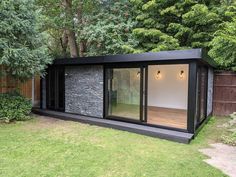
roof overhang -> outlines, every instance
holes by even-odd
[[[204,59],[208,58],[202,48],[199,49],[175,50],[169,51],[152,52],[137,54],[129,54],[117,55],[101,56],[87,57],[69,58],[55,59],[53,63],[53,65],[90,65],[118,63],[130,63],[145,62],[166,61],[173,61],[194,60],[199,60],[207,63],[212,66],[213,65],[206,60]]]

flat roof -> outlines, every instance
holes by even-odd
[[[204,54],[206,53],[202,51],[204,50],[200,48],[196,49],[176,50],[167,51],[153,52],[152,52],[137,54],[126,54],[118,55],[98,56],[88,57],[68,58],[63,58],[59,59],[59,58],[54,60],[53,65],[90,65],[118,63],[132,63],[143,62],[164,61],[174,61],[181,60],[179,61],[188,60],[199,60],[204,62],[209,65],[213,66],[215,65],[210,62],[209,61],[209,57]]]

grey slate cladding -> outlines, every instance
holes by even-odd
[[[102,118],[103,116],[103,66],[96,66],[92,65],[94,66],[69,66],[65,68],[65,112],[79,114],[89,116],[98,117]]]
[[[214,73],[213,69],[209,68],[208,73],[208,86],[207,101],[207,115],[208,117],[211,113],[213,108],[213,81]]]

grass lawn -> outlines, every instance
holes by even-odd
[[[136,176],[159,177],[166,176],[171,177],[212,176],[216,177],[225,175],[218,170],[210,166],[203,161],[206,157],[199,152],[198,149],[205,147],[210,143],[217,141],[224,131],[223,128],[217,128],[217,125],[225,122],[227,118],[217,119],[212,119],[202,130],[194,141],[189,145],[182,144],[156,138],[149,137],[121,131],[73,122],[54,119],[47,119],[38,118],[25,122],[18,122],[10,124],[0,124],[0,176],[7,177],[14,177],[59,176],[63,177],[68,176],[95,177],[100,176],[102,177],[107,176],[115,177],[126,176]]]

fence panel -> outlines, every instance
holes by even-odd
[[[33,96],[34,102],[34,106],[38,106],[40,102],[40,78],[39,76],[35,76],[33,80],[31,79],[30,79],[27,81],[22,83],[11,78],[12,77],[6,76],[0,76],[0,93],[4,93],[9,92],[13,90],[18,89],[22,95],[29,99],[32,99]],[[0,66],[0,71],[4,69],[2,68],[4,67]],[[34,92],[32,92],[33,86],[34,83]]]
[[[214,77],[214,85],[213,104],[213,115],[223,116],[228,115],[234,112],[236,112],[236,73],[234,72],[230,72],[224,71],[222,72],[215,72]]]

